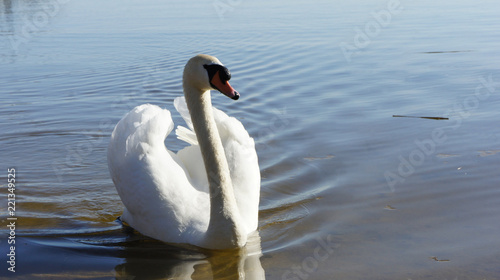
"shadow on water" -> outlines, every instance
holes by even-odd
[[[37,236],[23,236],[18,239],[18,270],[15,274],[23,279],[118,279],[266,279],[260,260],[262,254],[261,249],[260,237],[258,233],[252,235],[246,247],[238,250],[212,251],[188,245],[176,245],[164,243],[144,236],[128,227],[119,225],[102,231],[78,234],[68,234]],[[108,269],[114,266],[113,270]]]

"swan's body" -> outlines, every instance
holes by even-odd
[[[260,185],[260,174],[254,142],[239,121],[212,107],[210,95],[210,89],[216,88],[233,99],[237,99],[239,95],[228,83],[230,76],[228,71],[216,58],[204,55],[197,55],[186,64],[183,77],[184,97],[175,98],[174,105],[181,114],[190,129],[179,127],[176,131],[178,138],[192,144],[175,154],[165,147],[164,140],[174,127],[169,111],[154,105],[145,104],[135,108],[120,120],[113,131],[108,150],[108,168],[125,208],[121,219],[143,234],[169,243],[187,243],[206,248],[217,249],[241,247],[245,245],[248,235],[256,230],[257,226]]]

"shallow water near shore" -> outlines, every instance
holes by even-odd
[[[0,273],[1,279],[298,279],[498,279],[500,258],[500,133],[498,109],[500,105],[500,26],[498,1],[353,1],[278,2],[250,1],[77,1],[73,0],[15,1],[3,0],[0,4],[0,119],[1,188]],[[182,69],[187,60],[200,52],[217,56],[232,72],[231,84],[242,94],[237,102],[214,92],[211,97],[216,107],[239,119],[256,141],[262,178],[258,233],[243,250],[216,252],[159,242],[141,235],[120,223],[122,205],[107,171],[106,150],[112,128],[124,114],[139,104],[152,103],[170,110],[176,126],[184,123],[173,107],[173,99],[182,94]],[[164,143],[174,152],[185,146],[171,134]],[[15,190],[8,187],[9,169],[15,169]],[[15,272],[9,271],[11,254],[14,245]],[[15,211],[6,207],[15,200]]]

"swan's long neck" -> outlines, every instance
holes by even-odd
[[[193,87],[188,84],[184,83],[184,90],[186,101],[203,158],[209,183],[210,199],[211,208],[210,211],[210,221],[205,237],[206,247],[221,248],[231,248],[243,246],[246,241],[240,215],[237,206],[227,161],[214,118],[211,100],[210,91],[203,92]]]

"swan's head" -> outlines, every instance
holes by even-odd
[[[229,82],[231,75],[228,69],[215,57],[207,55],[199,54],[188,61],[185,67],[183,77],[183,82],[185,86],[187,85],[192,86],[198,89],[202,92],[212,89],[216,90],[236,101],[239,97],[239,93],[233,89]]]

